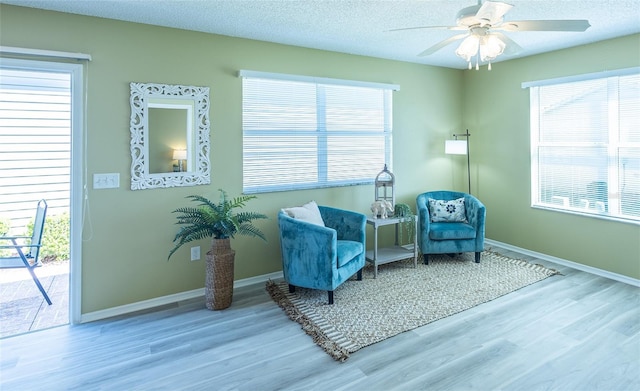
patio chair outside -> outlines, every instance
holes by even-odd
[[[14,250],[18,256],[0,257],[0,268],[27,268],[33,280],[49,305],[53,304],[52,303],[46,291],[40,282],[33,269],[40,266],[39,257],[47,209],[47,202],[43,199],[38,202],[32,236],[0,236],[0,249],[5,249]]]

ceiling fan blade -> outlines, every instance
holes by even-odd
[[[425,50],[419,54],[417,55],[420,57],[427,56],[432,54],[448,45],[457,40],[465,38],[469,34],[458,34],[442,41],[436,44]]]
[[[505,43],[505,48],[503,54],[507,56],[515,55],[521,52],[524,49],[513,40],[504,34],[496,32],[490,33],[496,36]]]
[[[485,1],[481,6],[477,13],[476,12],[476,17],[483,21],[482,25],[490,24],[491,25],[501,22],[503,17],[513,6],[506,3],[489,1]]]
[[[436,29],[457,30],[467,30],[467,26],[417,26],[419,27],[414,27],[402,28],[386,30],[388,32],[401,31],[406,30],[427,29]]]
[[[528,20],[526,21],[513,21],[507,22],[493,28],[494,29],[508,31],[570,31],[581,32],[586,30],[590,27],[589,20]]]

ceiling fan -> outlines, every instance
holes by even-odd
[[[472,67],[472,59],[476,57],[476,69],[479,69],[479,61],[488,62],[488,69],[491,70],[491,61],[501,54],[510,55],[518,54],[522,49],[518,44],[500,31],[555,31],[582,32],[590,27],[588,20],[540,20],[504,21],[503,17],[513,6],[504,2],[484,1],[478,0],[478,4],[463,9],[458,12],[456,18],[456,26],[424,26],[394,29],[389,31],[425,29],[443,29],[459,31],[466,31],[466,33],[455,35],[440,42],[428,48],[419,54],[419,56],[428,56],[458,40],[462,40],[455,53],[468,62],[470,70]]]

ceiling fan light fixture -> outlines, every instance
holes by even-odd
[[[483,35],[471,34],[462,41],[455,53],[469,63],[467,68],[472,69],[471,59],[476,57],[476,70],[479,70],[479,62],[489,62],[489,71],[491,68],[490,62],[503,53],[506,47],[506,45],[498,36],[489,34]]]
[[[480,57],[483,62],[485,62],[493,60],[504,52],[506,45],[501,39],[494,35],[489,35],[484,37],[483,41],[480,45]]]
[[[471,58],[475,56],[478,52],[480,44],[480,40],[478,36],[474,35],[470,35],[464,39],[459,46],[455,52],[458,56],[464,59],[468,62],[470,62]]]

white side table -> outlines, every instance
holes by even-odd
[[[367,217],[367,224],[372,225],[374,232],[374,245],[372,250],[366,252],[366,261],[373,263],[374,267],[374,278],[377,278],[378,265],[384,264],[409,258],[413,256],[414,260],[414,267],[417,267],[417,260],[418,256],[417,245],[417,216],[415,220],[413,243],[403,246],[399,245],[398,234],[399,224],[405,222],[406,218],[394,217],[383,219],[376,219],[372,217]],[[387,225],[395,225],[395,246],[392,247],[378,248],[378,228]]]

